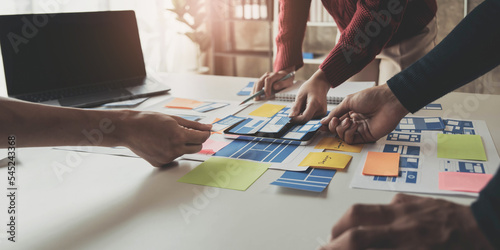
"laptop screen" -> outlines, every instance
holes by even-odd
[[[134,11],[110,11],[104,12],[45,14],[16,15],[0,16],[0,42],[8,93],[11,96],[89,85],[100,83],[146,76],[144,61],[140,43],[136,19]]]

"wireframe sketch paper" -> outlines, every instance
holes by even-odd
[[[351,182],[351,187],[359,188],[413,192],[477,196],[477,193],[445,190],[439,188],[439,173],[444,172],[487,174],[493,174],[497,171],[500,161],[497,151],[485,122],[480,120],[469,120],[449,119],[443,118],[443,123],[452,125],[457,128],[451,128],[440,131],[416,131],[416,130],[401,132],[397,131],[392,132],[398,136],[387,136],[372,144],[365,144],[361,154],[363,158],[360,165],[351,167],[356,167],[356,171]],[[488,157],[486,161],[468,160],[448,158],[438,158],[438,135],[445,133],[454,133],[458,134],[463,133],[479,135],[481,137],[485,152]],[[394,152],[400,154],[399,169],[398,177],[374,176],[366,176],[362,174],[363,166],[367,156],[367,151],[382,152]]]

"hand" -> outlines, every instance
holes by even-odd
[[[319,69],[312,77],[301,86],[299,90],[294,104],[290,116],[294,122],[303,123],[308,121],[314,117],[325,115],[327,110],[327,100],[326,96],[331,86],[323,72]]]
[[[348,96],[325,118],[320,122],[325,126],[334,134],[337,134],[341,139],[350,144],[373,142],[388,134],[395,129],[400,121],[408,112],[394,95],[386,84],[379,86],[370,88]]]
[[[469,207],[441,200],[401,194],[397,194],[389,205],[354,205],[338,222],[332,229],[331,240],[327,245],[320,248],[322,250],[359,249],[494,249],[480,230]]]
[[[123,133],[121,137],[125,139],[124,145],[157,168],[171,162],[178,157],[187,154],[199,152],[202,148],[202,143],[209,139],[211,126],[210,124],[203,124],[178,117],[165,115],[160,113],[148,112],[137,112],[123,119],[122,129]]]
[[[294,76],[282,81],[278,81],[284,77],[288,74],[294,71],[294,67],[289,67],[289,68],[276,72],[268,72],[264,74],[254,86],[252,95],[264,88],[265,92],[266,99],[271,97],[273,92],[276,92],[293,85]],[[257,101],[261,100],[261,96],[258,96],[254,99]]]

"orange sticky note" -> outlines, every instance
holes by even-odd
[[[399,172],[399,167],[400,153],[370,152],[368,152],[367,157],[362,174],[366,175],[385,176],[390,176],[397,177]]]
[[[490,174],[465,173],[460,172],[439,172],[439,189],[444,190],[471,192],[477,193],[484,188],[489,181],[490,181],[493,176]]]
[[[165,107],[169,108],[186,109],[192,109],[197,107],[204,103],[196,100],[181,98],[174,98],[174,99],[165,105]]]

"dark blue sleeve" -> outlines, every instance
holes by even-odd
[[[425,56],[389,80],[387,84],[398,99],[407,110],[414,113],[429,103],[479,77],[500,64],[500,0],[486,0],[477,7],[465,18],[459,24],[447,37]]]
[[[496,249],[500,249],[500,168],[496,174],[493,178],[488,184],[480,193],[479,197],[471,206],[472,211],[476,220],[484,235],[488,238],[490,242]]]

